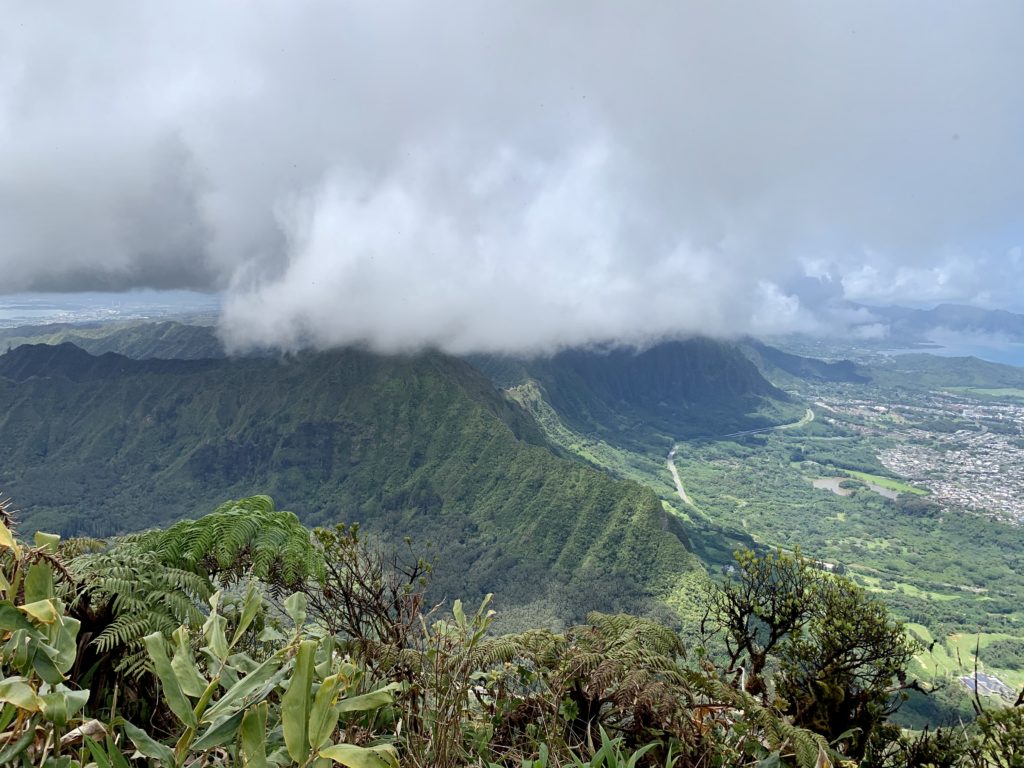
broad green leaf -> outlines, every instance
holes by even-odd
[[[215,676],[201,695],[196,705],[193,710],[196,715],[197,720],[202,719],[208,705],[217,689],[220,684],[220,678]]]
[[[338,744],[322,749],[319,753],[320,757],[328,758],[349,768],[399,768],[397,754],[392,746],[386,745],[367,748],[349,744]]]
[[[184,626],[177,628],[173,635],[174,652],[171,661],[171,667],[183,692],[189,696],[195,698],[201,697],[206,690],[209,683],[203,678],[195,664],[192,649],[190,645],[187,631]]]
[[[54,597],[54,587],[52,571],[48,563],[41,561],[33,564],[26,573],[24,584],[24,602],[29,603],[46,600]]]
[[[266,726],[268,714],[268,703],[264,701],[245,711],[240,730],[241,749],[243,764],[249,768],[269,768],[266,753]]]
[[[87,705],[90,694],[89,689],[73,690],[66,689],[62,691],[67,698],[67,705],[69,717],[74,717]]]
[[[52,657],[55,665],[61,673],[66,675],[73,665],[77,656],[77,638],[80,628],[80,621],[62,614],[58,621],[51,628],[51,644],[56,652]]]
[[[70,716],[68,709],[68,701],[63,692],[52,692],[39,697],[41,704],[40,710],[44,718],[53,723],[59,728],[63,728],[67,723]]]
[[[42,599],[18,607],[20,610],[38,621],[45,624],[51,624],[57,620],[58,614],[53,600],[49,599]]]
[[[114,768],[105,751],[102,746],[90,737],[86,736],[83,742],[85,747],[87,748],[98,768]]]
[[[250,583],[246,595],[240,619],[232,638],[230,645],[234,647],[252,623],[262,606],[262,596],[252,583]]]
[[[13,632],[17,630],[25,630],[36,635],[36,629],[14,605],[9,601],[3,601],[0,605],[0,631],[9,632]]]
[[[42,702],[31,687],[20,677],[9,677],[0,681],[0,702],[9,702],[20,709],[32,712],[40,711]]]
[[[54,656],[58,655],[56,650],[40,642],[33,650],[32,659],[32,665],[33,669],[43,680],[51,685],[56,685],[64,682],[64,675],[57,667],[53,661],[51,654]]]
[[[308,754],[308,729],[311,704],[311,690],[314,656],[317,644],[316,640],[303,640],[299,646],[294,669],[288,689],[281,700],[281,718],[286,746],[289,754],[295,762],[304,763]]]
[[[328,742],[338,721],[340,712],[335,706],[335,701],[340,690],[341,684],[338,676],[334,675],[326,678],[320,686],[314,698],[309,720],[309,742],[312,749],[317,750]]]
[[[10,704],[5,703],[0,705],[0,733],[7,731],[8,727],[14,720],[19,713],[18,709],[14,706]]]
[[[155,740],[144,731],[131,724],[130,722],[124,721],[123,728],[139,752],[146,757],[160,760],[163,765],[168,767],[175,765],[174,753],[171,748]]]
[[[399,690],[402,686],[396,682],[385,687],[369,693],[344,699],[338,702],[338,712],[371,711],[393,703],[392,691]]]
[[[466,617],[463,609],[461,599],[456,599],[453,606],[453,614],[457,624],[460,628],[465,629],[467,625]]]
[[[20,738],[15,742],[0,750],[0,765],[5,765],[14,764],[14,762],[28,747],[34,743],[37,735],[34,728],[27,728]]]
[[[19,558],[21,554],[21,551],[11,532],[4,523],[0,520],[0,547],[8,549],[13,551],[15,558]]]
[[[285,635],[273,627],[268,625],[263,629],[258,638],[259,642],[264,643],[275,643],[286,639]]]
[[[59,534],[54,534],[37,531],[34,535],[34,542],[36,547],[42,549],[50,554],[56,554],[58,549],[59,543],[61,538]]]
[[[35,629],[28,631],[19,628],[12,633],[5,650],[9,652],[13,649],[13,656],[10,660],[15,668],[26,673],[31,662],[31,658],[38,644],[45,641]]]
[[[212,719],[229,714],[236,708],[241,708],[245,703],[246,698],[266,687],[282,666],[282,657],[276,653],[261,664],[251,673],[243,678],[228,689],[224,694],[208,711],[207,717]],[[264,697],[269,694],[269,690],[265,690],[260,694]]]
[[[209,615],[203,626],[203,631],[209,651],[216,660],[223,661],[227,659],[229,651],[225,633],[227,621],[214,610]]]
[[[232,715],[216,722],[198,739],[192,745],[192,751],[201,752],[214,747],[219,746],[235,739],[244,715],[244,711],[239,711]]]
[[[308,600],[305,594],[297,592],[288,597],[284,603],[285,611],[292,620],[297,629],[302,627],[305,623],[307,614]]]
[[[112,734],[108,734],[105,741],[107,753],[114,765],[114,768],[132,768],[127,759],[117,745]]]
[[[192,705],[183,692],[166,653],[166,642],[162,633],[154,632],[143,639],[149,656],[153,663],[155,672],[159,679],[163,688],[163,694],[168,706],[181,722],[195,730],[197,724]]]

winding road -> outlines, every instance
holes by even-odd
[[[677,469],[674,463],[674,459],[676,452],[676,447],[674,445],[667,458],[667,466],[673,478],[677,493],[681,500],[686,504],[693,506],[693,501],[688,495],[683,485]]]
[[[731,433],[722,437],[728,438],[779,430],[795,429],[806,425],[814,420],[815,416],[814,412],[811,408],[807,408],[804,416],[796,422],[768,427]]]
[[[811,408],[807,408],[803,417],[795,422],[769,427],[738,432],[727,435],[723,437],[734,437],[771,431],[793,429],[801,427],[812,422],[816,416]],[[692,498],[688,495],[682,482],[676,466],[674,460],[678,446],[674,445],[667,456],[666,465],[670,472],[674,482],[677,494],[684,504],[695,506]]]

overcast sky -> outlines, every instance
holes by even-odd
[[[1024,310],[1024,3],[973,1],[643,2],[551,0],[444,0],[440,2],[210,2],[0,2],[0,293],[155,288],[225,291],[225,333],[232,342],[333,345],[363,340],[385,350],[431,344],[453,351],[527,349],[698,332],[726,335],[830,327],[857,319],[836,308],[841,300],[927,304],[945,300]]]

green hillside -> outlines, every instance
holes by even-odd
[[[628,444],[667,445],[682,437],[717,436],[737,431],[764,427],[797,419],[804,410],[768,382],[736,346],[704,338],[665,342],[640,351],[622,347],[608,350],[571,349],[547,358],[522,359],[478,356],[471,361],[505,389],[533,380],[543,390],[544,396],[566,426],[579,433]]]
[[[592,608],[630,604],[669,590],[678,577],[699,568],[653,491],[553,454],[534,421],[468,364],[433,352],[410,357],[383,357],[355,350],[282,359],[180,360],[134,360],[112,354],[95,357],[67,344],[18,347],[0,358],[0,486],[28,510],[24,525],[72,534],[106,535],[166,524],[210,508],[226,498],[261,492],[286,500],[307,524],[357,520],[382,531],[434,542],[438,560],[437,589],[469,597],[489,590],[501,594],[507,605],[535,602],[554,617],[569,621]],[[602,590],[575,591],[595,574],[602,574]]]
[[[27,344],[59,344],[69,342],[95,355],[112,352],[134,358],[195,359],[224,357],[224,349],[211,326],[174,321],[133,321],[131,322],[71,324],[63,323],[0,329],[0,349],[4,350]]]

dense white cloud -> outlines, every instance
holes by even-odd
[[[389,350],[432,343],[453,350],[536,348],[610,339],[631,340],[691,332],[723,334],[821,328],[853,320],[835,306],[841,299],[887,302],[959,301],[1023,308],[1024,176],[1023,6],[1017,2],[712,3],[452,0],[443,4],[346,2],[3,3],[0,49],[0,291],[117,289],[143,287],[225,290],[225,333],[233,343],[330,344],[364,341]]]

